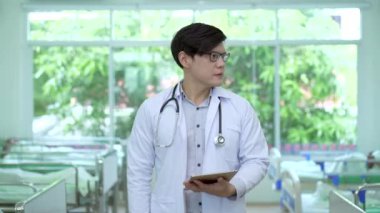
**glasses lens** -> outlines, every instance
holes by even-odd
[[[222,59],[225,63],[228,59],[230,55],[230,53],[221,53],[215,52],[212,52],[208,53],[210,56],[210,61],[212,62],[216,62],[220,59],[218,58],[222,58]]]
[[[212,62],[216,62],[219,58],[221,56],[217,53],[212,52],[211,54],[210,52],[210,59]]]
[[[228,59],[230,55],[230,53],[227,53],[223,54],[222,58],[225,63]]]

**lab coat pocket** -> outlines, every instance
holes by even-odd
[[[225,132],[224,138],[225,136],[224,153],[225,159],[226,161],[229,165],[229,167],[237,167],[238,158],[239,150],[240,130],[240,127],[230,125],[226,127]],[[237,168],[232,168],[235,169]]]
[[[163,131],[156,133],[161,137],[156,137],[154,143],[155,146],[154,147],[155,152],[156,160],[161,161],[163,161],[168,151],[173,145],[173,140],[174,140],[172,136],[168,137],[168,132],[164,132]],[[155,131],[159,131],[157,130],[155,129]]]
[[[162,213],[175,212],[175,200],[170,198],[164,197],[154,196],[156,195],[152,194],[151,203],[151,213]]]

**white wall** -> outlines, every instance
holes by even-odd
[[[32,84],[31,73],[27,71],[23,56],[25,53],[25,43],[24,39],[23,18],[20,4],[23,0],[0,0],[0,137],[19,136],[27,136],[31,135],[32,107]]]
[[[358,79],[358,115],[358,142],[359,150],[367,153],[369,151],[375,149],[380,149],[380,112],[379,114],[380,106],[380,23],[379,25],[380,17],[380,1],[376,0],[370,0],[371,7],[362,10],[363,17],[362,21],[363,31],[363,40],[359,47]]]

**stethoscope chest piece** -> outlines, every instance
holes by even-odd
[[[218,145],[224,145],[225,141],[225,139],[220,133],[215,139],[215,144]]]

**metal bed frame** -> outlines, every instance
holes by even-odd
[[[20,201],[16,201],[16,203],[11,206],[0,208],[3,212],[29,213],[49,213],[53,212],[58,213],[67,213],[66,204],[65,184],[63,180],[57,180],[42,189],[37,191],[31,196],[25,199]]]
[[[309,192],[315,190],[314,186],[317,181],[321,181],[325,182],[328,181],[332,183],[333,185],[338,186],[342,183],[349,181],[357,182],[360,180],[349,180],[350,178],[353,179],[353,177],[349,177],[349,175],[345,175],[344,177],[340,177],[340,174],[331,173],[327,173],[326,168],[325,169],[327,163],[339,162],[346,163],[361,163],[365,164],[372,163],[379,163],[379,160],[358,160],[360,159],[352,160],[338,160],[334,158],[346,154],[350,154],[355,152],[348,152],[346,151],[342,152],[338,151],[330,152],[313,151],[307,152],[300,152],[300,155],[282,156],[280,152],[277,148],[272,148],[270,151],[270,164],[268,170],[268,174],[271,180],[275,182],[273,188],[278,191],[280,191],[282,186],[281,173],[282,169],[280,164],[284,161],[312,161],[319,165],[321,170],[322,177],[314,180],[306,178],[300,177],[299,178],[302,185],[302,191]],[[377,181],[380,182],[380,176],[371,176],[370,174],[366,174],[361,177],[363,183],[368,182],[372,183]],[[356,179],[360,179],[360,177],[356,177]],[[356,174],[353,176],[357,176]]]
[[[301,182],[298,176],[294,171],[290,170],[286,170],[282,172],[282,183],[280,203],[283,210],[286,210],[293,213],[303,213],[302,196],[302,191]],[[363,204],[363,208],[365,211],[365,202],[364,198],[360,199],[359,194],[364,191],[370,189],[380,189],[380,184],[369,184],[355,183],[357,184],[349,183],[337,183],[343,185],[338,185],[332,181],[328,179],[327,183],[333,185],[337,189],[348,190],[355,193],[355,206],[359,208],[359,200]],[[330,213],[332,207],[335,212],[351,212],[356,213],[356,208],[350,207],[346,207],[353,209],[350,211],[344,211],[334,208],[335,204],[336,203],[330,202]],[[348,199],[344,198],[346,200],[336,198],[335,200],[339,200],[339,203],[347,203]],[[358,177],[363,178],[363,181],[366,181],[365,176],[357,175]],[[351,204],[343,204],[346,206],[350,206]],[[351,202],[354,206],[354,202],[348,201]]]
[[[329,204],[330,202],[329,208],[329,212],[332,213],[343,213],[341,212],[350,213],[365,213],[365,211],[360,208],[351,201],[346,198],[337,192],[335,191],[331,191],[329,195]]]
[[[274,181],[273,185],[273,189],[279,191],[281,191],[282,183],[281,173],[282,169],[281,164],[284,161],[290,161],[294,162],[305,161],[311,160],[309,161],[314,161],[314,157],[312,160],[310,155],[306,156],[307,155],[292,155],[282,156],[279,150],[278,149],[273,147],[270,151],[269,158],[270,163],[268,168],[268,172],[269,178],[273,181]],[[303,190],[308,189],[305,191],[310,191],[314,190],[315,183],[319,180],[321,180],[324,178],[318,179],[313,180],[309,179],[304,179],[301,177],[299,177],[300,181],[304,187],[303,186]],[[323,173],[322,167],[321,169],[321,173]]]
[[[79,178],[78,167],[71,164],[58,163],[40,162],[36,162],[32,163],[0,163],[0,168],[5,169],[18,168],[30,172],[36,172],[40,173],[47,174],[51,172],[56,172],[71,168],[74,170],[73,176],[68,175],[64,177],[60,177],[65,181],[66,188],[66,192],[67,196],[66,197],[67,209],[69,210],[80,206],[81,204],[79,186]],[[70,183],[68,181],[73,177],[74,191],[73,196],[68,196],[69,192],[68,188]],[[30,182],[30,184],[46,184],[41,182]],[[22,173],[21,176],[22,178]]]
[[[107,206],[107,199],[111,193],[114,198],[112,208],[113,212],[116,212],[117,201],[116,196],[117,198],[118,174],[118,157],[116,151],[111,148],[100,154],[82,150],[76,153],[86,153],[87,157],[90,153],[95,155],[95,162],[93,162],[94,166],[76,164],[75,161],[70,163],[75,166],[84,166],[87,170],[91,170],[97,178],[98,176],[98,181],[96,184],[96,192],[90,195],[93,197],[90,200],[92,208],[94,212],[99,212],[103,213],[108,211]],[[73,153],[74,152],[41,152],[40,154],[42,161],[43,159],[45,164],[49,160],[43,157],[50,156],[55,156],[64,154]],[[36,152],[32,153],[18,152],[13,152],[13,154],[18,154],[26,156],[30,154],[36,155]],[[89,208],[87,208],[87,212],[90,212]],[[86,144],[86,146],[91,146],[90,144]],[[97,151],[95,149],[91,151]],[[21,160],[22,163],[22,157]]]
[[[22,138],[14,139],[19,141],[26,140],[21,144],[30,144],[32,141],[32,144],[59,144],[68,146],[73,145],[79,146],[83,145],[84,147],[89,144],[94,144],[102,145],[106,144],[109,145],[117,150],[119,161],[119,170],[118,168],[119,175],[117,188],[121,189],[123,198],[120,200],[125,203],[126,207],[128,205],[127,200],[128,202],[127,183],[127,173],[126,175],[127,167],[126,163],[127,159],[126,152],[127,140],[116,137],[95,137],[87,136],[83,137],[51,136],[38,136],[31,139],[26,138]],[[116,192],[114,199],[120,199]],[[112,211],[115,213],[117,211]]]
[[[367,190],[380,190],[380,183],[375,183],[373,184],[365,184],[361,186],[358,187],[356,191],[355,189],[355,199],[354,201],[355,205],[360,206],[360,204],[365,212],[366,210],[366,205],[365,198],[365,194]],[[380,212],[380,209],[379,210]]]

